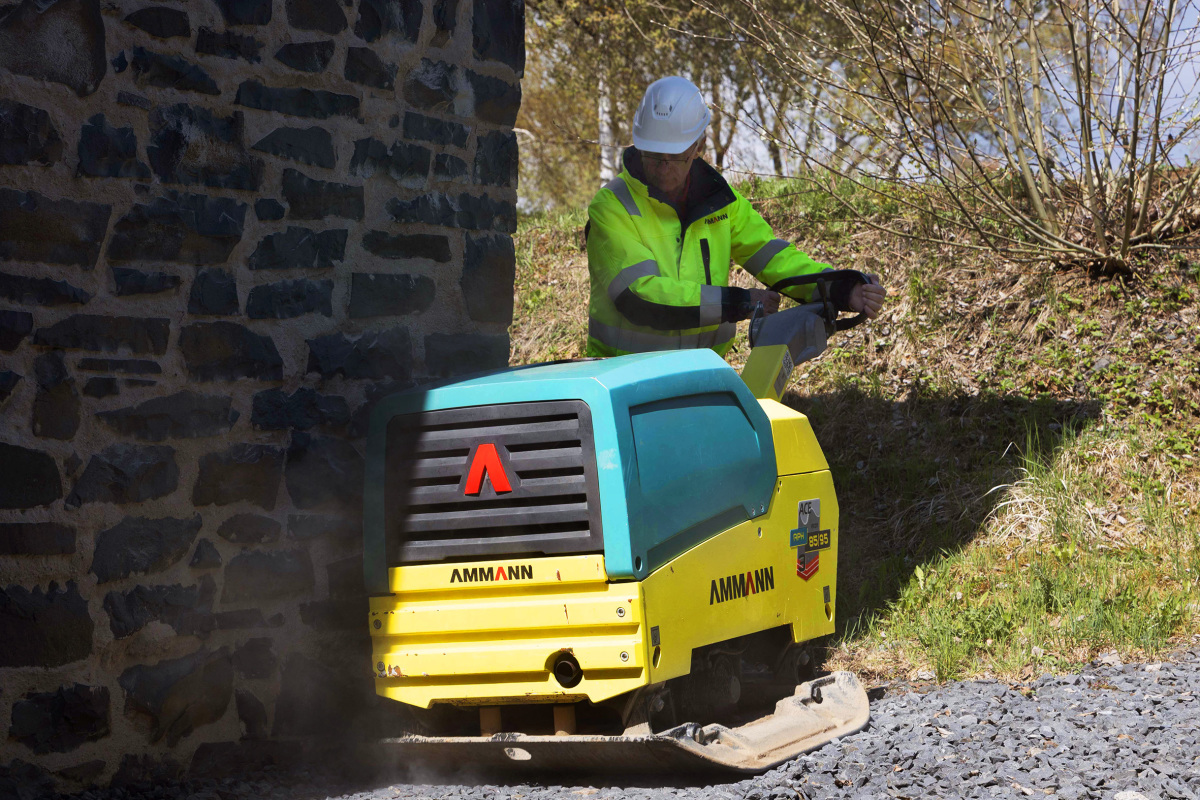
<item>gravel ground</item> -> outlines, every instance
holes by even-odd
[[[145,800],[188,797],[203,800],[334,798],[345,800],[445,799],[520,800],[663,800],[670,798],[765,800],[833,798],[1034,797],[1127,800],[1200,797],[1200,648],[1163,663],[1119,665],[1113,657],[1103,658],[1077,675],[1043,677],[1018,688],[994,681],[972,681],[929,687],[894,685],[873,689],[872,720],[868,730],[828,745],[760,776],[726,783],[702,784],[678,775],[670,784],[646,779],[548,782],[486,784],[465,776],[372,786],[366,790],[276,775],[181,786],[85,793],[79,800]]]

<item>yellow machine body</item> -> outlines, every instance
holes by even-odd
[[[772,400],[759,400],[772,424],[778,475],[768,512],[704,540],[639,581],[608,581],[602,555],[509,558],[392,567],[389,571],[390,595],[371,597],[369,614],[378,694],[416,706],[538,703],[599,702],[689,673],[693,649],[788,624],[795,643],[832,633],[836,595],[838,506],[829,469],[806,417]],[[579,661],[583,678],[568,690],[552,674],[552,663],[565,649]]]

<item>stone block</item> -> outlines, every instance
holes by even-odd
[[[433,17],[435,33],[430,42],[433,47],[443,47],[451,40],[455,31],[459,0],[434,0],[433,11]]]
[[[285,482],[294,507],[303,510],[355,508],[361,505],[364,464],[362,457],[350,443],[344,439],[294,432],[288,449]]]
[[[0,640],[6,644],[0,651],[0,667],[25,667],[52,668],[87,658],[91,654],[94,624],[88,612],[87,602],[81,596],[75,583],[70,581],[64,590],[52,581],[45,592],[38,586],[31,591],[22,586],[9,586],[0,590]]]
[[[178,469],[173,448],[166,446],[149,446],[118,443],[106,447],[101,453],[91,456],[87,466],[66,500],[66,505],[73,508],[89,502],[135,503],[168,495],[176,489],[178,484]]]
[[[278,665],[278,660],[272,649],[273,641],[269,638],[262,637],[247,640],[242,646],[235,650],[232,657],[233,667],[238,674],[244,677],[254,679],[264,679],[270,677],[275,671]]]
[[[364,187],[312,179],[291,168],[283,170],[282,193],[289,207],[289,219],[318,220],[331,216],[361,221],[364,215]]]
[[[264,380],[282,380],[282,360],[272,340],[268,337],[254,333],[243,326],[228,321],[194,323],[184,327],[180,335],[179,344],[190,379],[200,381],[232,381],[244,378]]]
[[[348,405],[344,397],[319,394],[311,388],[301,387],[290,395],[279,389],[270,389],[254,395],[251,422],[256,429],[271,430],[291,429],[306,430],[319,425],[338,426],[346,424],[350,417]]]
[[[10,370],[0,370],[0,407],[4,404],[23,377],[20,375]]]
[[[205,455],[200,460],[198,477],[193,489],[192,500],[194,505],[226,505],[244,500],[269,510],[274,509],[284,463],[284,449],[277,447],[252,444],[235,444],[223,451]]]
[[[369,700],[369,683],[361,685],[342,672],[327,667],[300,654],[288,656],[283,668],[280,694],[276,702],[273,737],[308,736],[336,737],[352,730]]]
[[[68,555],[76,552],[76,532],[74,528],[53,522],[14,522],[0,524],[0,555],[6,556],[23,555]]]
[[[352,278],[349,311],[350,318],[362,318],[378,316],[393,316],[417,313],[427,310],[433,303],[435,292],[435,282],[427,276],[402,274],[379,274],[353,273]]]
[[[72,439],[79,427],[81,400],[74,381],[70,376],[66,368],[62,351],[51,351],[37,357],[34,366],[38,389],[32,408],[32,429],[35,436],[64,440]]]
[[[236,315],[239,311],[239,302],[237,292],[236,280],[230,272],[218,269],[198,270],[191,288],[188,303],[188,313],[199,315]]]
[[[390,235],[382,231],[368,231],[363,238],[363,248],[374,255],[389,259],[427,259],[442,263],[449,262],[451,258],[449,239],[445,236],[429,234],[406,234]]]
[[[277,200],[269,198],[263,198],[255,201],[254,207],[257,218],[261,221],[274,221],[281,220],[284,216],[286,212],[286,208]]]
[[[511,324],[513,313],[513,290],[515,279],[515,247],[511,237],[503,235],[475,237],[467,235],[466,240],[464,263],[460,284],[470,317],[477,322],[502,324],[507,326]]]
[[[453,181],[459,181],[466,178],[468,171],[468,166],[465,161],[455,156],[445,153],[436,155],[434,166],[434,179]]]
[[[44,768],[16,758],[6,765],[0,765],[0,796],[17,800],[39,800],[56,796],[58,787],[52,775]]]
[[[58,162],[62,156],[64,145],[45,110],[3,98],[0,102],[0,165],[24,165],[37,163],[45,166]]]
[[[336,158],[331,136],[327,130],[314,126],[306,129],[285,127],[277,129],[253,145],[253,149],[298,161],[303,163],[332,169],[335,165]]]
[[[427,116],[409,110],[404,115],[403,134],[406,139],[422,140],[442,145],[450,145],[460,148],[466,147],[470,131],[469,127],[463,124]]]
[[[177,289],[182,280],[179,276],[159,271],[153,272],[147,272],[130,268],[111,267],[117,296],[123,296],[145,294],[154,294]]]
[[[164,397],[153,398],[133,407],[98,412],[96,416],[119,433],[145,441],[161,441],[171,438],[195,438],[219,435],[228,432],[239,417],[239,412],[232,409],[232,398],[228,395],[203,395],[186,390]]]
[[[416,188],[424,187],[428,176],[431,157],[431,151],[426,147],[398,141],[388,147],[382,142],[369,137],[355,141],[355,148],[350,165],[350,173],[355,176],[367,178],[379,173],[385,174],[405,186]]]
[[[27,509],[51,504],[62,496],[62,485],[58,465],[50,454],[16,445],[0,442],[0,509]]]
[[[298,540],[304,541],[320,537],[326,537],[348,541],[362,539],[362,523],[343,514],[334,515],[290,514],[288,518],[288,537]]]
[[[83,787],[93,786],[104,771],[107,765],[104,760],[94,759],[54,771],[56,776]]]
[[[292,28],[303,30],[318,31],[334,36],[347,28],[347,23],[345,15],[338,0],[284,0],[288,21]]]
[[[133,575],[159,572],[178,562],[189,550],[202,524],[200,515],[196,514],[189,518],[161,518],[127,517],[114,526],[97,534],[95,549],[90,571],[97,576],[98,583],[103,584]]]
[[[415,0],[361,0],[359,7],[359,14],[354,33],[367,42],[375,42],[383,36],[395,37],[415,44],[419,37],[423,13],[423,3]]]
[[[246,307],[246,315],[253,319],[287,319],[310,313],[318,313],[328,317],[332,316],[332,298],[333,280],[311,281],[306,278],[254,286],[248,296]]]
[[[244,119],[240,111],[228,117],[221,117],[204,108],[183,103],[154,109],[150,118],[151,141],[147,149],[147,156],[155,173],[163,182],[255,191],[261,186],[263,167],[261,159],[248,155],[243,140]]]
[[[523,73],[525,57],[525,0],[473,0],[473,51],[476,58],[486,61],[498,61],[512,68],[519,78]]]
[[[132,359],[83,358],[78,363],[79,369],[84,370],[106,372],[117,372],[137,375],[162,374],[162,369],[155,361]]]
[[[264,704],[250,691],[238,688],[235,692],[235,698],[238,717],[242,727],[244,739],[256,740],[266,738],[269,733],[267,721],[267,714]]]
[[[247,205],[229,198],[212,198],[201,195],[167,192],[164,196],[155,199],[148,204],[137,204],[123,217],[115,223],[107,254],[111,261],[161,260],[204,266],[225,262],[242,236]]]
[[[269,23],[272,17],[272,0],[214,0],[221,11],[226,22],[231,25],[263,25]]]
[[[472,91],[473,107],[469,112],[484,122],[509,127],[515,124],[521,101],[521,88],[519,83],[512,83],[493,77],[479,74],[469,70],[465,74]]]
[[[0,350],[11,351],[17,348],[24,339],[33,329],[33,315],[27,312],[0,309]]]
[[[26,261],[79,266],[89,269],[96,264],[111,212],[111,205],[65,200],[52,200],[36,192],[24,192],[0,187],[0,260]]]
[[[405,381],[410,380],[412,364],[411,339],[407,328],[396,326],[385,331],[351,335],[338,333],[307,340],[309,355],[306,372],[318,372],[324,379],[339,375],[349,379],[366,379],[375,380],[390,378]]]
[[[37,754],[70,752],[84,743],[104,738],[110,731],[110,698],[108,688],[87,686],[77,683],[70,686],[61,686],[55,692],[29,693],[22,699],[13,704],[9,737],[20,742]]]
[[[332,563],[326,566],[329,597],[335,599],[366,599],[366,590],[364,579],[362,554],[358,554]]]
[[[175,37],[190,37],[191,33],[190,21],[186,12],[178,9],[156,6],[152,6],[133,12],[125,17],[124,21],[156,37],[165,39]]]
[[[221,601],[226,604],[267,602],[311,593],[315,584],[312,562],[306,550],[290,550],[266,552],[253,551],[240,553],[231,559],[225,570],[225,581]]]
[[[347,52],[343,75],[348,80],[355,83],[383,90],[393,90],[398,67],[394,64],[384,62],[371,48],[359,47],[349,47]]]
[[[354,117],[358,112],[360,103],[357,97],[320,90],[298,89],[275,89],[267,87],[256,81],[245,81],[239,87],[235,101],[239,105],[262,110],[275,111],[286,115],[324,119],[334,116]]]
[[[0,273],[0,297],[16,302],[54,307],[69,304],[86,304],[91,298],[91,294],[64,281],[57,281],[50,279]]]
[[[299,71],[315,73],[325,71],[334,52],[335,46],[334,41],[316,41],[318,42],[290,43],[281,46],[274,56],[276,60],[291,68]]]
[[[408,73],[403,88],[404,99],[414,107],[425,110],[446,110],[451,106],[459,92],[459,83],[458,68],[449,63],[422,58],[419,66]]]
[[[87,380],[82,391],[83,395],[98,399],[119,394],[119,388],[117,380],[111,377],[94,377]]]
[[[161,355],[165,353],[170,329],[169,320],[165,318],[113,317],[94,315],[78,314],[66,318],[48,328],[39,328],[34,337],[34,344],[49,347],[107,352],[116,352],[123,349],[135,354],[150,354]]]
[[[215,81],[199,66],[177,56],[160,54],[138,47],[133,49],[133,56],[130,62],[138,87],[146,86],[194,92],[210,95],[219,95],[220,91]]]
[[[7,6],[0,20],[0,68],[16,74],[66,85],[81,97],[95,92],[106,73],[105,32],[99,0],[60,0],[51,4],[40,0],[24,0]]]
[[[202,539],[197,542],[197,546],[189,563],[189,567],[196,569],[210,569],[219,568],[223,563],[219,552],[211,541],[207,539]]]
[[[222,538],[233,543],[241,545],[271,543],[279,540],[282,528],[279,522],[269,517],[255,514],[238,514],[229,518],[221,524],[217,532]]]
[[[432,334],[425,337],[425,363],[428,373],[433,376],[455,376],[499,369],[507,366],[510,352],[510,344],[508,335],[455,334]]]
[[[516,231],[516,205],[506,201],[492,199],[487,195],[479,196],[463,193],[455,197],[439,192],[434,192],[404,200],[395,197],[386,204],[386,210],[394,221],[405,224],[420,223],[477,230],[495,229],[510,233]]]
[[[198,32],[195,47],[195,53],[217,56],[228,59],[240,59],[256,64],[261,61],[260,51],[264,44],[251,36],[242,35],[230,31],[216,32],[206,27],[201,27]]]
[[[119,91],[117,95],[117,103],[120,105],[138,108],[145,111],[149,111],[152,106],[150,100],[140,95],[124,91]]]
[[[474,182],[479,185],[486,185],[516,188],[518,173],[518,147],[516,135],[510,131],[497,131],[481,135],[478,139],[474,168]]]
[[[118,680],[126,695],[126,712],[140,712],[148,717],[152,726],[151,743],[162,740],[171,748],[195,729],[219,720],[224,713],[232,696],[233,669],[229,651],[223,648],[213,653],[205,649],[181,658],[162,661],[155,665],[138,665],[124,671]]]
[[[110,619],[110,629],[115,638],[124,638],[132,635],[150,623],[156,621],[169,625],[179,634],[186,635],[195,629],[198,617],[204,617],[210,612],[215,592],[215,584],[211,577],[206,576],[199,584],[185,587],[181,585],[159,586],[138,586],[126,592],[111,591],[106,594],[103,606]]]
[[[272,234],[263,239],[249,258],[248,265],[251,270],[268,269],[329,268],[335,263],[343,261],[348,230],[338,229],[316,232],[307,228],[289,226],[284,232]]]

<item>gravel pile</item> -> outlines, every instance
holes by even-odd
[[[86,800],[146,800],[187,796],[210,800],[261,798],[337,797],[341,800],[451,799],[512,800],[666,800],[670,798],[761,800],[839,798],[1015,797],[1122,800],[1200,797],[1200,650],[1180,653],[1173,663],[1114,665],[1111,656],[1075,675],[1042,678],[1018,688],[994,681],[969,681],[921,690],[903,685],[883,687],[882,697],[872,702],[872,723],[866,731],[833,743],[758,777],[706,786],[677,775],[670,784],[610,775],[600,784],[584,781],[487,784],[468,778],[393,784],[355,791],[288,780],[285,789],[278,777],[178,787],[157,787],[146,792],[89,792]]]

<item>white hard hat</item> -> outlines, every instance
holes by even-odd
[[[641,151],[668,154],[680,154],[697,141],[704,132],[711,118],[711,113],[704,101],[698,88],[688,79],[676,75],[659,79],[648,87],[634,116],[632,136],[634,145]]]

